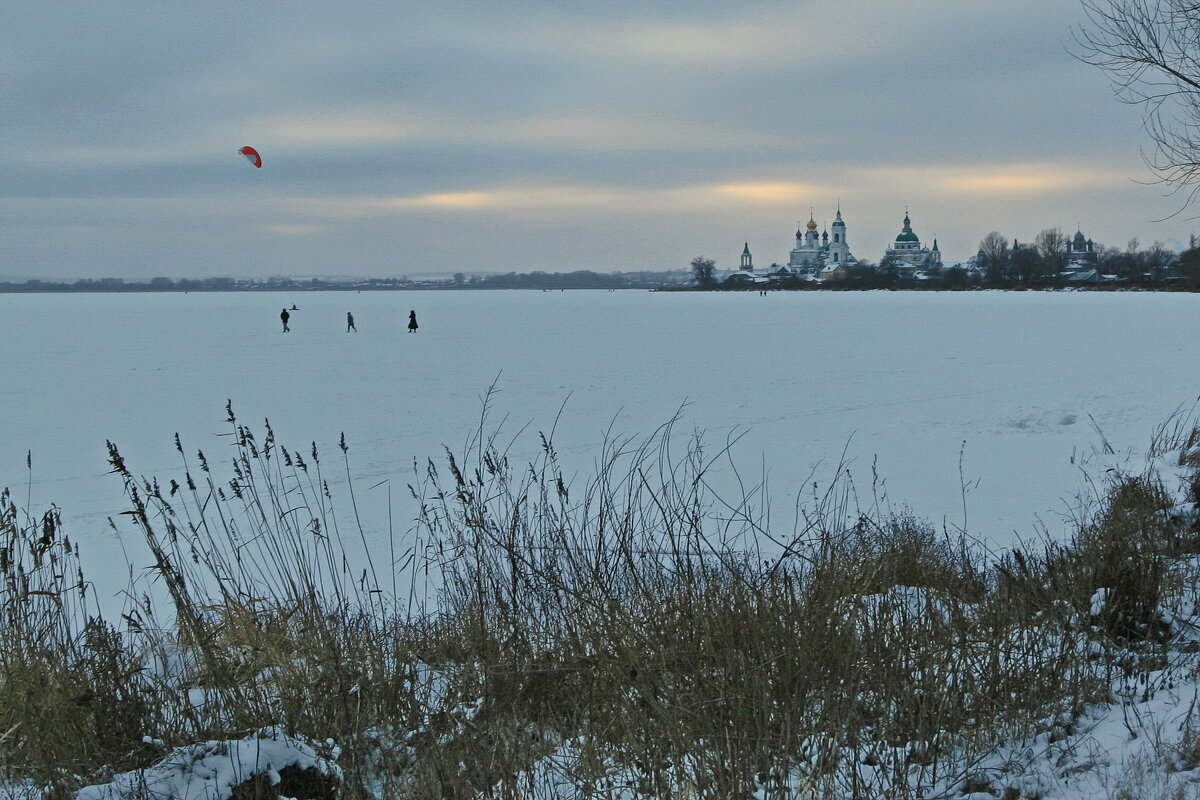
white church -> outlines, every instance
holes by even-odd
[[[912,229],[910,218],[906,207],[902,230],[885,252],[884,262],[902,273],[942,266],[941,253],[935,238],[931,248],[923,246],[919,237]]]
[[[832,268],[855,264],[856,260],[850,253],[847,240],[846,227],[839,206],[835,220],[832,224],[832,238],[828,229],[818,236],[816,223],[810,208],[810,219],[803,232],[798,228],[795,235],[797,245],[791,250],[788,266],[794,274],[817,273],[828,267]]]
[[[845,268],[857,264],[857,260],[851,253],[848,245],[846,224],[838,207],[834,222],[822,233],[817,232],[818,226],[810,208],[810,219],[803,230],[798,226],[795,236],[795,245],[789,254],[789,259],[786,265],[773,264],[765,270],[756,270],[747,242],[742,252],[739,270],[731,275],[731,279],[764,282],[772,279],[795,278],[810,280],[826,277],[840,270],[843,275]]]

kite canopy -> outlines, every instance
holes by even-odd
[[[238,152],[242,155],[252,164],[257,168],[261,168],[262,164],[262,160],[258,152],[253,147],[247,146],[243,146]]]

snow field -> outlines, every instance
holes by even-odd
[[[201,449],[218,465],[228,442],[224,406],[230,399],[243,425],[269,418],[281,443],[305,452],[314,441],[330,463],[343,431],[368,543],[387,540],[389,493],[394,533],[405,537],[415,514],[406,492],[414,463],[455,450],[479,427],[483,395],[496,384],[486,428],[501,427],[516,461],[538,452],[537,431],[550,431],[567,470],[589,475],[606,434],[646,436],[681,409],[681,429],[701,429],[712,453],[738,435],[732,456],[745,481],[766,475],[775,508],[785,512],[827,486],[844,454],[861,504],[909,505],[916,514],[959,527],[1000,548],[1032,533],[1038,519],[1057,533],[1103,436],[1118,453],[1143,451],[1155,426],[1197,396],[1197,297],[1189,294],[1107,293],[724,293],[429,291],[425,292],[0,295],[0,337],[6,384],[0,403],[0,483],[26,497],[26,452],[32,452],[31,507],[56,504],[110,593],[124,587],[126,554],[137,563],[137,537],[115,538],[104,520],[125,509],[118,480],[107,474],[105,439],[117,443],[133,472],[166,480],[181,473],[171,437],[178,431],[189,454]],[[720,468],[713,473],[718,490],[735,494],[737,482]],[[295,302],[290,334],[281,333],[278,310]],[[417,310],[420,333],[404,332],[409,309]],[[360,333],[345,333],[345,312],[353,312]],[[336,497],[345,476],[328,469]]]
[[[973,671],[967,664],[989,654],[978,647],[987,644],[996,649],[1000,666],[1011,662],[1018,672],[1032,662],[1054,670],[1055,653],[1067,647],[1071,663],[1093,675],[1079,685],[1100,690],[1099,694],[1087,693],[1090,705],[1064,704],[1060,714],[1054,695],[1037,707],[1040,714],[1051,713],[1039,724],[1030,719],[1017,722],[1019,733],[997,749],[981,753],[971,740],[973,721],[953,718],[954,710],[937,705],[913,706],[935,710],[947,728],[914,723],[912,739],[886,737],[843,743],[836,735],[839,725],[817,731],[801,745],[800,757],[788,761],[789,768],[763,772],[752,794],[765,800],[841,793],[860,794],[859,787],[874,795],[895,784],[927,786],[933,796],[966,797],[1078,798],[1111,795],[1143,796],[1148,786],[1170,797],[1194,794],[1192,774],[1200,764],[1194,742],[1197,736],[1187,698],[1195,694],[1194,637],[1196,564],[1180,562],[1181,593],[1162,598],[1167,605],[1155,612],[1170,630],[1171,646],[1161,652],[1166,662],[1158,666],[1156,647],[1136,644],[1126,653],[1120,640],[1106,638],[1104,616],[1117,594],[1098,572],[1077,603],[1044,608],[1052,616],[1063,613],[1068,616],[1041,626],[1042,611],[1026,619],[1015,611],[1009,624],[1017,625],[1000,638],[987,639],[986,622],[977,637],[969,631],[952,658],[921,650],[938,643],[941,628],[968,623],[985,608],[974,604],[969,587],[917,588],[931,584],[879,583],[873,576],[894,574],[868,570],[862,575],[870,580],[860,586],[852,580],[835,579],[830,585],[838,598],[830,614],[851,627],[841,632],[852,639],[857,624],[865,641],[885,644],[893,635],[915,646],[902,658],[898,682],[888,682],[895,651],[889,646],[864,649],[850,664],[862,669],[863,674],[845,673],[848,684],[861,684],[866,694],[857,702],[878,702],[885,716],[895,703],[914,702],[943,686],[947,695],[973,704],[990,694],[990,681],[980,685],[969,683]],[[520,787],[527,780],[533,797],[575,797],[581,777],[597,777],[612,797],[645,797],[649,773],[640,765],[631,765],[628,753],[613,753],[610,758],[588,745],[588,737],[551,727],[530,729],[550,755],[534,761],[527,773],[515,777]],[[275,758],[248,767],[238,759],[227,764],[228,747],[218,741],[181,749],[147,771],[131,773],[83,791],[111,797],[126,797],[160,775],[166,796],[187,796],[221,790],[252,770],[262,770],[270,781],[276,781]],[[438,661],[442,674],[412,672],[411,679],[429,683],[427,725],[438,719],[437,727],[451,756],[459,746],[470,754],[475,730],[505,702],[504,693],[488,695],[487,682],[476,683],[474,676],[488,668],[469,659],[460,663]],[[735,663],[740,648],[753,645],[744,641],[741,646],[714,649],[689,672],[686,666],[664,672],[679,681],[663,688],[672,700],[667,707],[686,711],[688,697],[703,697],[704,679]],[[692,763],[686,751],[674,755],[664,774],[678,796],[700,789],[689,776],[721,775],[711,759],[721,751],[705,747],[709,734],[701,733]],[[1176,508],[1185,515],[1177,530],[1190,531],[1186,476],[1178,453],[1161,453],[1156,457],[1124,459],[1140,471],[1145,466],[1160,474]],[[608,665],[616,682],[628,680],[634,693],[629,710],[636,717],[637,697],[654,687],[655,669],[639,679],[637,672],[626,672],[619,660]],[[690,616],[671,617],[669,592],[644,615],[635,612],[629,621],[645,620],[653,631],[656,616],[662,624],[684,623]],[[754,657],[731,691],[744,680],[767,678],[776,659]],[[293,671],[287,663],[272,664],[249,679],[257,690],[269,692],[278,670]],[[429,757],[426,731],[419,727],[398,733],[409,746]],[[724,692],[716,691],[708,713],[740,720],[736,710],[726,707]],[[686,658],[688,653],[667,643],[665,652],[647,651],[647,664],[658,664],[660,657]],[[1017,701],[1031,693],[1027,683],[1007,685],[999,696]],[[178,676],[189,691],[204,700],[210,690],[195,688],[202,675]],[[827,704],[847,701],[834,695],[803,708],[806,715],[822,712]],[[327,470],[336,472],[337,459],[335,445],[326,451]],[[451,757],[449,767],[462,758],[461,769],[472,770],[470,755]],[[831,774],[819,766],[836,757],[839,770]],[[1097,701],[1111,695],[1104,669],[1112,671],[1111,705]],[[451,699],[439,685],[453,681],[457,694]],[[921,755],[928,748],[940,753],[931,763]],[[553,606],[558,600],[538,593],[538,599]],[[1067,674],[1047,676],[1052,687]],[[1092,462],[1098,468],[1115,459],[1106,457]],[[786,653],[799,654],[805,647],[787,647]],[[312,735],[325,736],[324,726],[317,725]],[[503,580],[503,573],[486,576],[488,581]],[[651,646],[653,637],[635,638]],[[893,721],[908,725],[903,713]],[[605,655],[610,651],[601,647],[594,655]],[[701,619],[700,626],[711,625],[713,620]],[[1032,683],[1039,679],[1034,673],[1026,675]],[[488,613],[508,614],[502,607]],[[1000,721],[996,730],[1010,730]],[[934,580],[934,570],[922,576]],[[588,607],[608,607],[602,601]],[[293,667],[303,675],[303,663]],[[489,589],[487,597],[501,596]],[[537,538],[530,541],[536,552]],[[686,634],[679,641],[692,641]]]

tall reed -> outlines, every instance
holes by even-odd
[[[1182,672],[1194,665],[1170,649],[1173,631],[1164,614],[1196,580],[1180,572],[1181,557],[1197,551],[1195,529],[1156,475],[1113,475],[1070,539],[995,555],[962,531],[860,505],[845,473],[786,524],[774,517],[762,482],[729,499],[712,491],[714,465],[731,461],[730,442],[710,450],[701,435],[679,435],[675,419],[643,439],[610,437],[589,479],[568,481],[550,435],[532,464],[515,464],[484,420],[464,450],[421,464],[410,487],[419,512],[406,538],[363,528],[355,506],[346,441],[338,442],[349,502],[335,501],[326,461],[314,444],[303,453],[279,445],[268,422],[258,436],[228,409],[228,450],[215,460],[176,441],[180,473],[164,482],[137,476],[111,443],[108,456],[130,502],[124,520],[145,539],[153,558],[151,584],[134,586],[119,620],[102,619],[56,511],[30,519],[4,493],[0,520],[0,780],[74,786],[161,755],[163,748],[279,724],[337,751],[354,797],[550,797],[540,779],[550,764],[582,797],[625,789],[650,797],[793,797],[806,790],[830,797],[913,796],[960,784],[995,746],[1064,725],[1090,703],[1107,701],[1115,681]],[[1195,486],[1197,436],[1178,421],[1155,447],[1176,452]]]

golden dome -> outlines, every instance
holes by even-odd
[[[816,231],[818,226],[810,213],[810,219],[806,226],[808,231],[808,232],[812,233]]]

